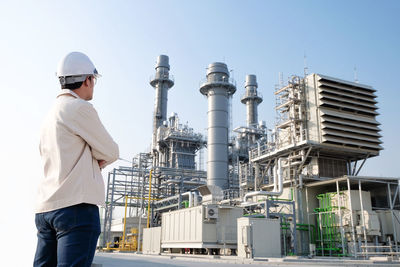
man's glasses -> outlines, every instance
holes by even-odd
[[[93,81],[96,86],[97,80],[98,79],[94,76],[89,76],[89,79],[92,80],[93,80]]]

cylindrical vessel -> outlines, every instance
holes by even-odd
[[[229,98],[236,90],[236,86],[229,81],[229,72],[226,64],[217,62],[209,65],[207,71],[207,81],[200,87],[200,92],[208,97],[208,135],[207,146],[208,150],[207,171],[207,184],[218,186],[222,189],[227,189],[229,185],[228,182],[228,145],[229,111]]]

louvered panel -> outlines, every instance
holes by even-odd
[[[372,93],[376,92],[376,90],[371,86],[359,83],[352,82],[339,79],[327,76],[320,74],[318,74],[318,81],[333,85],[341,86],[349,88],[355,88],[356,90],[360,90]]]
[[[372,92],[376,92],[376,90],[372,87],[371,86],[359,83],[353,82],[348,81],[332,77],[320,74],[318,74],[319,80],[321,79],[326,80],[332,83],[341,84],[351,87],[354,87],[361,88],[364,90],[370,91]]]
[[[341,111],[337,111],[332,109],[326,108],[321,107],[320,109],[321,113],[339,118],[342,118],[350,120],[359,121],[367,123],[374,125],[380,125],[380,123],[376,121],[374,116],[365,116],[354,114],[349,112]]]
[[[375,131],[366,130],[358,127],[352,127],[341,125],[336,124],[327,122],[324,122],[322,128],[325,129],[332,129],[340,131],[352,132],[364,135],[375,137],[381,137],[381,135]]]
[[[329,88],[338,89],[353,93],[354,94],[361,94],[361,95],[373,98],[377,97],[376,96],[373,92],[375,91],[370,91],[360,87],[353,87],[347,86],[344,84],[338,84],[330,82],[326,80],[320,79],[319,82],[320,83],[319,86],[323,86],[322,85],[329,87]]]
[[[323,85],[321,85],[320,88],[322,92],[325,92],[338,95],[340,96],[344,96],[355,99],[360,100],[362,100],[369,103],[373,103],[375,104],[378,102],[372,97],[362,96],[362,95],[351,93],[347,91],[344,91],[330,88]]]
[[[327,135],[331,135],[339,137],[345,137],[350,139],[354,139],[356,140],[369,142],[374,143],[378,143],[378,144],[382,143],[378,138],[374,137],[370,137],[363,135],[355,133],[345,132],[326,128],[322,130],[324,136]],[[352,142],[352,140],[349,140],[349,142]]]
[[[324,91],[319,95],[323,98],[324,98],[340,102],[344,102],[350,104],[368,108],[374,110],[378,109],[378,108],[374,103],[362,101],[359,101],[359,99],[351,98],[346,98],[341,96],[324,93],[326,92]]]
[[[366,147],[377,150],[381,150],[382,148],[383,147],[378,144],[360,141],[356,141],[356,140],[353,141],[346,138],[342,138],[335,136],[331,136],[327,135],[323,137],[323,141],[326,142],[333,142],[339,145],[348,145],[356,147]]]
[[[351,126],[356,128],[360,128],[378,131],[381,131],[379,127],[368,124],[363,123],[358,121],[348,120],[343,119],[334,117],[328,115],[324,115],[321,117],[321,121],[325,123],[328,122],[336,123],[337,124]]]
[[[332,106],[336,106],[337,109],[348,109],[353,110],[356,112],[363,112],[369,114],[373,115],[372,116],[380,114],[375,111],[370,109],[365,108],[361,108],[361,107],[343,103],[329,100],[323,99],[322,99],[319,101],[323,104],[331,105]]]

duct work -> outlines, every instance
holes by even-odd
[[[261,190],[248,193],[245,195],[243,201],[246,202],[249,197],[258,196],[279,196],[282,194],[283,190],[283,169],[282,164],[283,158],[279,158],[277,163],[277,167],[276,164],[273,169],[274,182],[273,185],[273,191],[263,191]]]
[[[207,184],[217,186],[223,189],[228,189],[228,146],[229,106],[229,97],[235,93],[236,87],[229,79],[229,72],[226,64],[217,62],[209,65],[207,71],[207,81],[201,85],[200,92],[208,97],[208,138],[207,145],[208,149],[207,172]]]

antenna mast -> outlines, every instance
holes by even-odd
[[[358,77],[357,70],[356,66],[354,66],[354,79],[355,83],[359,83]]]
[[[304,52],[304,77],[306,77],[308,73],[307,58],[306,52]]]

